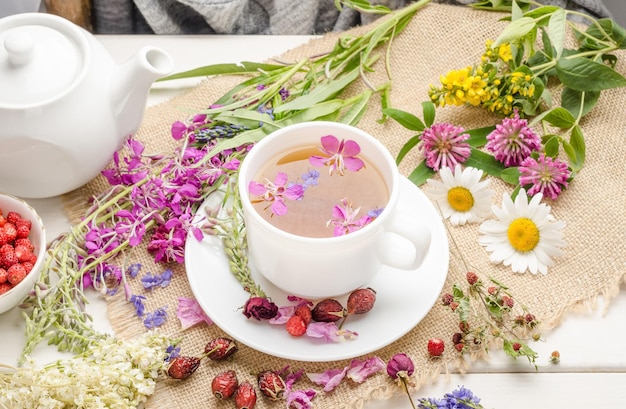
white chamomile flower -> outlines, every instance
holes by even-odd
[[[507,266],[511,266],[513,272],[522,273],[528,270],[533,274],[540,272],[547,275],[547,267],[553,265],[552,257],[558,257],[564,254],[562,247],[566,246],[563,236],[564,221],[556,221],[550,212],[551,207],[541,203],[542,193],[535,194],[529,202],[525,190],[521,189],[514,202],[509,195],[503,193],[502,208],[493,205],[492,210],[498,220],[487,220],[480,225],[479,231],[485,235],[479,238],[479,243],[486,247],[487,252],[491,252],[490,260],[495,263],[501,262]]]
[[[461,166],[457,164],[453,173],[449,167],[442,167],[439,172],[441,182],[431,179],[427,180],[428,185],[432,188],[429,194],[438,204],[445,219],[449,218],[452,225],[463,225],[468,222],[482,222],[490,213],[491,198],[494,194],[493,190],[488,189],[489,180],[481,180],[484,171],[471,167],[461,170]]]

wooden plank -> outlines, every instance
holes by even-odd
[[[91,0],[44,0],[46,8],[48,13],[57,15],[65,18],[82,27],[91,32],[92,31],[91,10]]]

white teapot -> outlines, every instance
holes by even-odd
[[[104,47],[87,31],[61,17],[44,13],[23,13],[0,19],[0,191],[27,198],[43,198],[63,194],[81,186],[97,176],[106,166],[127,137],[139,128],[144,112],[150,87],[155,80],[171,72],[173,65],[171,58],[163,51],[154,47],[144,47],[125,63],[117,65]]]

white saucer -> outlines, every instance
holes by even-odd
[[[358,338],[339,343],[328,343],[305,336],[291,337],[282,325],[272,325],[267,322],[245,318],[241,309],[249,296],[231,273],[219,239],[208,235],[200,243],[192,236],[188,237],[185,252],[186,271],[191,288],[200,305],[216,325],[237,341],[263,353],[287,359],[311,362],[327,362],[353,358],[370,353],[386,346],[403,336],[420,322],[438,299],[447,275],[449,258],[448,239],[440,216],[433,205],[423,192],[407,179],[401,177],[402,186],[398,208],[411,217],[421,218],[431,231],[432,239],[430,251],[420,268],[414,271],[403,271],[384,266],[378,275],[366,285],[378,292],[375,307],[369,313],[348,317],[343,328],[359,333]],[[254,279],[278,306],[289,305],[286,294],[253,272]],[[217,205],[222,198],[218,195],[213,195],[202,205]]]

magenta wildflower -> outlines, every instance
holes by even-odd
[[[562,189],[568,186],[568,180],[570,172],[566,163],[558,159],[554,159],[542,153],[537,160],[531,156],[525,159],[522,162],[519,168],[520,174],[519,182],[521,186],[531,185],[528,189],[528,194],[532,196],[538,193],[542,193],[544,197],[548,197],[554,200],[558,197]]]
[[[521,119],[516,111],[512,118],[505,118],[500,124],[496,125],[496,129],[487,136],[487,141],[486,148],[493,153],[495,158],[507,167],[516,166],[520,165],[524,159],[530,156],[532,152],[540,149],[541,145],[541,138],[529,127],[526,119]]]
[[[250,180],[248,188],[250,194],[257,196],[262,200],[271,203],[271,208],[272,214],[280,216],[287,213],[287,207],[285,203],[285,198],[291,200],[298,200],[302,198],[304,190],[303,186],[299,184],[292,184],[287,187],[288,178],[287,174],[279,171],[273,183],[267,179],[263,184]]]
[[[427,166],[436,171],[444,167],[454,168],[457,164],[465,162],[470,155],[471,151],[470,146],[466,141],[470,135],[464,132],[463,127],[458,127],[445,123],[435,124],[424,130],[420,137],[419,147],[424,154]]]
[[[203,322],[209,325],[213,324],[212,320],[208,317],[194,298],[180,297],[178,299],[177,317],[180,321],[182,331]]]
[[[349,339],[354,339],[359,335],[356,332],[338,328],[335,322],[310,322],[306,330],[306,335],[310,337],[323,339],[325,341],[331,343],[343,342]]]
[[[386,368],[385,362],[381,358],[374,356],[363,360],[357,359],[353,359],[350,364],[346,373],[346,377],[357,383],[362,383],[369,377],[378,372]]]
[[[351,204],[345,198],[341,200],[341,205],[335,205],[332,210],[332,218],[327,222],[327,226],[334,225],[333,236],[341,236],[359,230],[371,222],[374,218],[367,214],[357,218],[360,208],[353,209]]]
[[[343,368],[336,368],[327,370],[322,373],[307,373],[307,377],[314,383],[323,387],[324,392],[329,392],[339,385],[347,373],[348,367]]]
[[[314,155],[309,158],[309,162],[314,166],[318,167],[329,166],[329,173],[331,176],[335,170],[341,175],[344,175],[346,169],[353,172],[357,172],[365,166],[364,162],[357,156],[361,150],[357,142],[350,140],[343,140],[339,141],[334,135],[327,135],[320,138],[322,147],[320,149],[326,156],[320,156]]]

